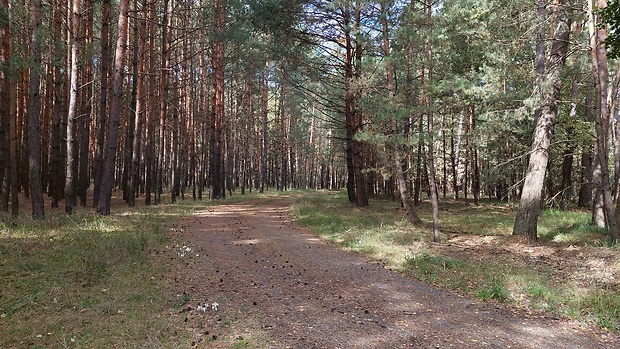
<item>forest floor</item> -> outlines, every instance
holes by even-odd
[[[168,286],[187,304],[174,315],[179,327],[184,328],[193,339],[190,345],[201,348],[531,348],[612,348],[620,344],[620,337],[605,330],[543,312],[472,298],[412,279],[362,255],[348,252],[332,243],[327,242],[294,223],[289,214],[294,197],[275,197],[259,200],[213,206],[189,217],[171,229],[173,242],[157,255],[161,263],[176,265],[180,262],[186,267],[174,270]],[[451,242],[435,246],[444,253],[500,261],[504,258],[522,258],[524,269],[536,263],[549,263],[564,273],[564,277],[577,277],[581,268],[586,267],[583,253],[574,248],[562,249],[546,246],[529,247],[518,242],[501,246],[479,237],[471,240],[455,234]]]

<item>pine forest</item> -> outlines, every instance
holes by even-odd
[[[254,191],[302,189],[347,190],[349,202],[362,207],[380,195],[399,199],[411,224],[420,223],[416,208],[422,200],[433,203],[434,236],[438,241],[438,211],[446,197],[477,205],[483,200],[505,202],[517,212],[513,232],[535,241],[539,213],[546,208],[592,210],[592,224],[608,229],[612,243],[618,242],[617,206],[620,199],[620,74],[616,33],[619,18],[618,1],[594,0],[420,0],[416,1],[286,0],[2,0],[0,19],[0,209],[19,216],[20,200],[27,200],[34,218],[44,217],[46,205],[63,208],[69,215],[79,206],[95,207],[102,216],[114,211],[113,196],[121,197],[130,207],[140,200],[149,205],[179,200],[221,199]]]

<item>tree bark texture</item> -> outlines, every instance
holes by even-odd
[[[69,104],[66,132],[66,170],[65,193],[65,211],[72,214],[77,203],[77,175],[78,149],[76,135],[78,104],[79,80],[78,72],[79,70],[78,64],[79,56],[79,31],[81,15],[81,7],[80,0],[73,0],[73,5],[71,15],[71,52]]]
[[[578,204],[579,207],[593,207],[593,187],[592,183],[593,179],[593,164],[592,162],[593,154],[591,145],[587,145],[582,149],[581,164],[581,169],[580,174],[581,184],[579,193]],[[592,112],[592,93],[591,89],[586,90],[585,105],[584,120],[588,122],[593,121]]]
[[[269,87],[269,63],[266,59],[264,70],[261,90],[262,100],[262,122],[261,127],[262,141],[260,146],[261,150],[260,155],[260,183],[259,192],[262,193],[266,190],[267,184],[267,167],[268,145],[268,115],[269,107],[268,109]]]
[[[211,199],[219,199],[225,197],[224,156],[224,114],[225,110],[224,91],[225,51],[226,44],[224,39],[226,19],[226,0],[214,0],[213,7],[214,15],[212,33],[213,37],[212,46],[212,65],[213,73],[211,124],[210,144],[209,171],[211,190]]]
[[[129,19],[129,0],[121,0],[119,6],[118,31],[118,36],[116,44],[114,70],[112,89],[112,96],[110,102],[110,107],[109,122],[110,124],[105,152],[104,163],[104,170],[102,178],[101,191],[98,206],[98,213],[102,215],[109,215],[110,211],[112,193],[115,177],[117,147],[121,117],[125,59],[127,44],[127,31]]]
[[[347,186],[349,201],[354,203],[359,206],[368,206],[368,199],[366,189],[366,182],[362,170],[364,166],[364,155],[362,142],[356,139],[356,135],[361,131],[362,125],[361,112],[357,107],[357,94],[354,88],[354,81],[359,72],[356,72],[356,63],[360,42],[354,42],[353,32],[353,27],[357,28],[358,23],[352,21],[351,12],[356,10],[351,9],[351,3],[346,8],[342,9],[343,13],[345,32],[345,51],[344,72],[345,114],[345,122],[347,142],[347,165],[348,173]]]
[[[598,191],[602,194],[603,208],[612,243],[616,244],[620,234],[615,215],[615,210],[611,193],[611,184],[608,166],[608,155],[607,136],[609,131],[610,119],[608,96],[608,80],[607,51],[604,43],[607,36],[606,29],[597,26],[597,18],[595,18],[595,9],[594,0],[589,0],[588,5],[590,40],[590,53],[595,79],[595,89],[597,93],[597,114],[595,120],[595,125],[597,140],[596,147],[598,164],[600,168],[600,185]],[[606,7],[606,0],[598,0],[595,7],[602,8]]]
[[[56,45],[53,52],[54,58],[54,63],[52,68],[53,92],[53,100],[52,121],[50,147],[49,165],[50,177],[48,191],[48,195],[52,197],[51,206],[56,209],[59,205],[59,201],[64,197],[64,183],[65,171],[63,165],[62,143],[63,133],[62,126],[63,116],[63,112],[65,100],[63,91],[65,91],[63,72],[63,59],[64,55],[60,45]],[[55,0],[53,14],[53,34],[56,41],[60,41],[62,37],[62,11],[61,0]]]
[[[82,70],[80,78],[82,88],[80,90],[80,112],[78,120],[78,127],[79,141],[77,193],[81,206],[87,206],[87,191],[90,185],[89,153],[90,143],[90,126],[92,107],[93,85],[95,78],[94,70],[92,63],[93,59],[89,49],[92,44],[93,38],[93,25],[94,19],[92,10],[94,2],[93,0],[84,0],[84,8],[89,10],[84,13],[83,33],[81,42],[83,42],[85,48],[81,62]]]
[[[2,6],[6,9],[8,22],[1,29],[0,34],[1,38],[0,48],[4,66],[4,78],[2,82],[2,91],[0,91],[1,103],[0,107],[5,111],[3,126],[8,126],[7,134],[8,138],[8,162],[6,168],[6,172],[4,183],[2,183],[4,190],[3,199],[7,207],[10,198],[11,213],[13,217],[17,217],[19,213],[18,178],[18,168],[19,164],[18,149],[17,121],[16,94],[15,67],[11,64],[12,50],[13,48],[9,23],[11,18],[10,5],[8,0],[2,0]]]
[[[33,0],[32,4],[31,21],[31,26],[32,34],[30,51],[31,57],[30,77],[29,86],[29,122],[28,120],[29,130],[28,142],[29,148],[29,178],[32,208],[32,215],[34,219],[39,219],[44,217],[44,206],[42,190],[41,173],[40,132],[39,117],[40,119],[40,80],[41,58],[40,43],[39,39],[42,20],[42,4],[41,0]]]
[[[549,156],[550,147],[557,115],[558,101],[562,85],[562,74],[564,69],[568,47],[571,22],[567,0],[559,0],[558,17],[551,48],[547,62],[547,70],[545,77],[543,96],[540,109],[541,113],[535,126],[529,162],[519,208],[514,224],[513,235],[525,235],[531,240],[537,240],[537,225],[541,207],[542,192]]]
[[[155,146],[155,118],[153,109],[146,113],[146,123],[145,166],[145,178],[144,182],[145,198],[145,205],[151,205],[152,200],[155,175],[153,169]],[[152,70],[155,66],[155,25],[154,21],[156,14],[156,7],[154,2],[150,0],[148,10],[148,32],[149,48],[148,52],[149,86],[149,91],[155,91],[157,87],[156,75]],[[155,104],[155,97],[150,94],[147,97],[150,105]]]
[[[422,222],[411,205],[407,185],[403,171],[403,166],[402,162],[400,138],[402,134],[398,127],[398,120],[393,117],[390,121],[393,149],[393,157],[394,167],[393,172],[396,178],[397,185],[402,205],[405,210],[406,215],[411,224],[417,225]],[[391,50],[389,36],[389,31],[387,17],[387,10],[385,2],[381,2],[381,17],[384,56],[388,59],[386,66],[386,76],[388,95],[388,101],[392,103],[394,92],[394,81],[392,65],[389,60],[391,55]]]
[[[11,173],[12,161],[10,148],[11,120],[13,117],[10,112],[10,87],[11,89],[10,72],[11,44],[9,12],[9,4],[8,0],[0,0],[0,7],[6,14],[5,22],[0,24],[0,123],[0,157],[2,174],[0,176],[0,211],[8,211],[9,207],[9,200],[11,192]]]
[[[101,62],[100,66],[101,80],[101,94],[99,104],[99,110],[97,122],[97,136],[95,145],[94,162],[93,206],[97,208],[100,192],[101,180],[103,172],[103,159],[105,135],[108,111],[108,84],[110,53],[110,47],[111,37],[110,32],[111,0],[102,0],[102,9],[100,41],[101,43]]]
[[[161,75],[159,85],[159,142],[154,188],[154,204],[161,204],[161,196],[163,189],[166,142],[166,135],[168,106],[169,88],[168,86],[171,55],[171,51],[170,47],[171,43],[172,23],[172,4],[173,0],[164,0],[164,16],[162,32],[162,42],[161,46],[162,54],[162,62]]]
[[[438,206],[438,194],[436,186],[436,176],[434,146],[434,127],[433,98],[432,91],[428,91],[427,114],[428,140],[428,153],[429,175],[428,181],[429,185],[432,210],[433,234],[433,238],[434,242],[439,243],[440,241]],[[433,60],[432,37],[432,33],[431,33],[433,24],[432,19],[432,8],[433,0],[428,0],[427,11],[427,22],[429,33],[428,47],[427,51],[428,57],[428,82],[429,86],[432,86],[433,78]]]
[[[129,206],[134,206],[140,175],[140,158],[142,143],[143,125],[145,100],[144,89],[144,71],[145,59],[138,59],[139,55],[144,56],[145,52],[147,17],[148,13],[147,8],[147,0],[144,0],[142,6],[141,22],[134,28],[134,54],[133,59],[137,64],[134,79],[136,79],[136,106],[133,114],[135,127],[134,132],[134,137],[131,152],[131,161],[127,189],[128,194],[127,201]],[[137,9],[137,0],[135,8]]]

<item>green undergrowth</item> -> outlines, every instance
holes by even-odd
[[[544,239],[563,244],[583,245],[596,247],[603,246],[609,247],[611,242],[608,235],[607,229],[597,227],[590,224],[590,213],[582,211],[573,211],[547,210],[542,213],[539,225],[539,236]]]
[[[112,215],[103,217],[86,208],[69,216],[59,212],[48,213],[44,219],[36,221],[25,217],[15,219],[3,213],[0,218],[0,348],[173,348],[183,345],[183,340],[168,315],[173,306],[174,296],[161,285],[165,284],[166,266],[155,265],[157,252],[169,239],[163,225],[174,222],[194,209],[189,205],[159,205],[161,206],[134,208],[114,208]]]
[[[445,242],[454,237],[463,237],[473,243],[491,241],[499,252],[510,240],[515,213],[505,205],[486,202],[477,206],[446,200],[440,204],[440,220],[442,245],[432,244],[431,209],[427,203],[415,208],[424,223],[418,227],[411,226],[397,203],[390,200],[372,199],[370,207],[360,208],[350,205],[344,192],[330,192],[317,195],[308,195],[297,201],[293,211],[298,223],[309,227],[318,234],[353,251],[365,254],[371,258],[383,261],[393,268],[418,279],[482,299],[498,301],[535,311],[550,311],[562,316],[567,316],[584,321],[592,321],[605,328],[619,333],[620,292],[609,289],[608,285],[595,282],[575,282],[571,278],[554,277],[549,267],[530,267],[523,259],[506,256],[496,256],[482,248],[469,252],[465,249],[443,247],[457,243]],[[540,244],[558,247],[582,246],[590,248],[609,248],[606,231],[588,225],[589,213],[582,211],[552,211],[542,212],[539,225]]]

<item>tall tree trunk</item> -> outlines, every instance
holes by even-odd
[[[620,120],[614,118],[613,122],[615,126],[614,131],[615,131],[614,148],[614,170],[613,189],[612,193],[614,206],[618,207],[620,200]],[[620,107],[620,63],[618,63],[612,84],[611,89],[612,94],[610,99],[611,109],[611,115],[618,115]]]
[[[155,179],[154,198],[155,205],[161,203],[161,194],[163,190],[165,159],[166,138],[165,136],[166,122],[168,110],[168,90],[169,74],[171,55],[170,45],[172,29],[172,4],[173,0],[164,0],[164,16],[162,34],[162,65],[159,89],[159,144]]]
[[[432,209],[433,233],[433,241],[439,244],[440,240],[438,210],[438,195],[436,185],[436,173],[434,155],[434,127],[433,102],[432,89],[429,88],[427,92],[428,96],[427,113],[428,139],[428,154],[429,174],[428,183],[429,181],[430,194]],[[428,56],[428,86],[432,86],[433,80],[433,66],[432,33],[432,8],[433,0],[428,0],[427,11],[427,23],[429,32],[429,36],[427,52]]]
[[[562,195],[559,209],[564,210],[568,209],[572,195],[572,172],[573,168],[574,154],[576,147],[573,143],[569,143],[564,151],[562,169]],[[577,122],[577,109],[579,97],[579,78],[581,73],[579,56],[575,56],[573,67],[574,71],[571,90],[571,101],[569,115],[570,123],[567,128],[567,133],[569,140],[573,137],[574,130],[572,123]],[[582,28],[581,21],[577,22],[576,35],[577,36],[581,35]]]
[[[2,0],[1,5],[6,11],[8,17],[6,22],[0,29],[0,58],[3,69],[0,69],[3,79],[0,80],[0,107],[4,112],[4,117],[2,121],[2,128],[6,127],[8,140],[8,152],[5,178],[4,183],[0,183],[3,187],[4,192],[2,196],[3,206],[8,206],[9,197],[11,204],[11,213],[13,217],[17,217],[19,213],[18,179],[17,170],[19,164],[18,161],[17,146],[18,142],[16,126],[17,117],[16,104],[16,83],[13,77],[15,72],[13,65],[11,64],[12,50],[12,41],[10,27],[9,23],[12,16],[10,4],[8,0]]]
[[[241,193],[245,195],[245,189],[247,185],[251,191],[252,186],[251,183],[251,175],[250,171],[251,165],[250,153],[249,149],[251,142],[250,135],[254,130],[254,125],[253,88],[254,60],[252,56],[250,56],[249,68],[247,78],[246,107],[246,121],[244,124],[243,148],[242,177]],[[252,50],[250,50],[250,55],[252,55]]]
[[[441,128],[441,136],[440,134],[442,145],[442,192],[443,190],[442,196],[445,201],[447,194],[448,181],[447,168],[448,161],[447,158],[447,149],[446,128],[446,124],[445,115],[442,115]]]
[[[280,130],[279,159],[280,166],[279,175],[279,190],[283,191],[287,190],[288,170],[287,148],[289,145],[287,130],[287,122],[286,99],[287,95],[286,78],[284,75],[283,80],[280,84],[279,109],[279,126]],[[282,75],[286,74],[283,70]]]
[[[60,43],[62,39],[62,11],[61,0],[55,0],[53,14],[53,35],[55,42],[53,53],[54,59],[54,64],[52,74],[53,86],[53,108],[49,163],[50,178],[48,194],[52,197],[51,207],[57,208],[64,194],[64,185],[63,181],[64,173],[64,169],[62,165],[62,126],[64,103],[63,93],[65,89],[63,85],[64,81],[63,74],[63,59],[64,55]]]
[[[131,84],[127,83],[127,90],[126,94],[130,96],[127,110],[122,113],[127,119],[123,141],[124,145],[122,149],[122,164],[121,187],[123,194],[123,198],[129,206],[135,205],[135,195],[133,186],[129,188],[130,177],[132,176],[132,166],[133,146],[135,139],[136,131],[135,127],[139,116],[139,112],[136,116],[137,109],[138,89],[138,48],[140,39],[138,38],[139,28],[139,21],[133,21],[131,26],[128,41],[133,42],[128,53],[132,55],[129,67]],[[137,0],[133,0],[133,7],[132,12],[138,14]]]
[[[71,15],[71,58],[70,81],[69,106],[67,121],[66,141],[67,149],[65,193],[65,212],[72,214],[77,203],[77,170],[78,152],[76,136],[76,127],[78,118],[77,111],[78,103],[79,78],[78,74],[79,46],[79,33],[81,13],[80,12],[80,0],[73,0],[73,5]]]
[[[390,120],[393,142],[393,163],[394,168],[393,171],[395,175],[401,201],[402,205],[405,210],[407,217],[411,224],[420,224],[421,221],[411,205],[408,191],[403,170],[401,151],[401,140],[399,139],[402,134],[398,128],[398,122],[395,117]],[[380,18],[382,26],[383,48],[384,57],[386,58],[386,75],[388,94],[388,103],[393,103],[394,87],[393,69],[390,61],[391,51],[389,36],[389,31],[387,18],[388,12],[385,1],[382,1]]]
[[[367,189],[368,181],[364,172],[366,151],[370,151],[362,140],[356,139],[357,134],[363,132],[363,121],[362,110],[357,102],[361,100],[362,93],[361,88],[357,87],[355,92],[355,96],[353,100],[353,105],[354,111],[353,115],[354,119],[353,146],[353,161],[355,172],[356,205],[364,207],[369,206],[368,193],[373,191]],[[355,63],[354,78],[356,82],[361,81],[362,77],[362,28],[360,2],[355,2],[354,6],[355,22],[354,30],[355,38],[355,48],[354,52],[355,58]]]
[[[170,182],[171,202],[175,203],[177,197],[180,193],[180,166],[181,168],[179,141],[180,128],[179,121],[179,106],[174,106],[171,114],[172,118],[170,154]],[[178,91],[180,87],[177,85],[172,90],[172,94],[171,99],[175,101],[179,101]]]
[[[349,202],[356,203],[356,181],[354,159],[354,126],[355,107],[354,94],[352,90],[353,70],[353,48],[351,34],[351,28],[350,9],[346,7],[343,11],[345,34],[345,61],[344,66],[345,92],[345,116],[346,138],[347,183],[347,190]]]
[[[260,187],[259,192],[262,193],[265,191],[267,184],[267,168],[268,146],[268,108],[269,86],[269,63],[266,59],[263,75],[262,92],[261,91],[262,97],[262,140],[260,158],[261,159],[260,166]]]
[[[154,163],[155,124],[154,117],[155,112],[154,108],[146,112],[146,126],[145,165],[145,205],[150,205],[152,202],[152,198],[154,179],[153,163]],[[156,5],[154,1],[149,1],[148,15],[149,49],[148,51],[149,61],[148,65],[149,69],[149,86],[148,105],[153,106],[155,102],[154,92],[157,88],[155,73],[151,70],[155,68],[155,21]]]
[[[452,114],[450,137],[450,161],[452,176],[452,188],[455,201],[458,200],[458,189],[459,191],[458,182],[457,163],[456,154],[456,150],[454,132],[454,120]]]
[[[111,19],[110,8],[111,4],[111,0],[102,0],[102,9],[100,41],[101,49],[101,93],[99,105],[99,112],[97,122],[97,137],[94,156],[94,175],[93,198],[93,206],[97,208],[100,193],[101,181],[103,173],[103,157],[108,108],[107,98],[110,55],[110,47],[111,37],[109,28]]]
[[[357,18],[358,9],[353,10],[350,3],[343,11],[345,34],[345,64],[344,69],[345,87],[345,115],[347,142],[347,161],[348,175],[347,186],[349,201],[354,202],[359,206],[368,206],[368,201],[364,176],[362,172],[363,166],[363,147],[360,141],[355,139],[357,133],[361,131],[361,114],[356,105],[357,99],[357,94],[354,90],[354,79],[356,74],[355,70],[354,61],[358,47],[353,45],[352,32],[354,25],[357,31],[357,21],[352,24],[351,12],[354,11]],[[355,45],[360,45],[359,41]]]
[[[478,159],[478,148],[475,141],[470,141],[471,151],[471,159],[473,175],[472,178],[472,191],[474,199],[474,204],[479,206],[480,202],[480,173]],[[470,138],[474,136],[475,129],[476,127],[475,108],[472,104],[469,107],[469,115],[470,119],[469,122],[470,132],[469,130]]]
[[[81,106],[78,126],[79,130],[79,144],[77,194],[80,200],[80,205],[87,206],[87,190],[90,184],[89,158],[90,136],[90,125],[92,108],[93,82],[95,77],[93,73],[94,71],[92,61],[91,46],[93,38],[93,0],[85,0],[83,7],[88,10],[85,13],[83,42],[85,48],[84,53],[82,73],[80,77],[82,81],[82,85],[80,102]]]
[[[201,115],[200,120],[200,137],[201,141],[200,146],[199,164],[198,175],[198,200],[202,200],[203,196],[203,191],[205,187],[206,168],[207,126],[206,110],[208,109],[207,104],[208,97],[206,91],[207,89],[205,79],[201,79],[199,93],[199,115]],[[200,75],[205,77],[206,71],[206,64],[205,53],[199,55]]]
[[[416,156],[416,167],[414,183],[414,205],[419,207],[421,200],[420,196],[421,194],[422,173],[423,151],[423,147],[424,143],[422,135],[424,130],[423,125],[423,115],[419,115],[418,126],[418,142]],[[424,84],[424,68],[422,68],[421,71],[422,72],[420,85],[423,86]],[[420,100],[423,94],[421,91],[421,95]]]
[[[559,0],[558,18],[547,63],[548,67],[545,78],[543,97],[540,108],[541,112],[535,127],[529,162],[519,208],[514,224],[513,235],[527,235],[529,240],[537,240],[537,224],[541,206],[541,198],[549,155],[550,146],[557,115],[558,101],[562,84],[562,75],[568,49],[571,20],[567,0]]]
[[[129,206],[135,206],[136,191],[139,179],[140,161],[140,157],[142,141],[142,126],[144,102],[144,59],[137,59],[140,55],[144,56],[144,48],[146,39],[147,5],[147,0],[143,0],[140,24],[134,25],[134,49],[132,63],[135,67],[134,76],[136,83],[135,91],[136,97],[136,105],[133,113],[134,121],[134,136],[133,143],[131,147],[131,159],[127,188],[127,202]],[[138,0],[135,0],[134,5],[136,12],[138,8]]]
[[[2,173],[0,175],[0,211],[8,211],[8,203],[10,195],[11,158],[9,137],[10,133],[10,118],[11,120],[9,91],[10,87],[10,61],[11,51],[10,53],[11,39],[9,21],[10,12],[8,0],[0,0],[0,7],[6,15],[5,21],[1,23],[0,32],[0,160],[2,163],[0,165]]]
[[[97,212],[102,215],[109,215],[110,211],[111,199],[114,183],[117,147],[121,117],[125,59],[127,43],[127,32],[129,16],[129,0],[120,0],[119,7],[118,30],[118,35],[115,52],[114,74],[113,76],[112,97],[110,101],[110,113],[109,120],[110,124],[105,154],[104,171],[102,179],[101,192]]]
[[[607,138],[610,120],[608,98],[608,79],[607,50],[604,42],[607,36],[606,28],[597,27],[598,23],[595,17],[595,9],[594,0],[588,0],[588,6],[590,41],[590,53],[595,79],[595,89],[597,93],[597,116],[595,120],[595,124],[597,139],[597,143],[596,148],[598,161],[600,168],[600,187],[599,191],[602,191],[603,207],[610,236],[613,244],[617,243],[619,236],[619,229],[616,221],[611,192],[611,187],[610,176],[608,166],[608,155]],[[601,8],[606,7],[606,0],[598,0],[596,7]]]
[[[225,61],[225,44],[224,37],[226,21],[226,9],[227,5],[226,0],[214,0],[213,7],[214,15],[212,32],[213,36],[212,49],[213,88],[212,101],[211,124],[211,155],[209,159],[210,165],[211,199],[219,199],[225,197],[224,176],[224,160],[223,156],[224,144],[224,83]]]
[[[582,149],[581,164],[581,171],[580,176],[581,184],[579,193],[578,206],[581,207],[593,207],[592,199],[593,189],[592,183],[593,179],[593,167],[592,160],[593,156],[592,152],[591,145],[587,145]],[[584,117],[585,121],[589,122],[593,121],[592,114],[592,92],[590,88],[586,92]]]
[[[537,23],[538,27],[536,40],[535,57],[535,76],[536,76],[534,89],[539,99],[539,103],[542,103],[543,95],[543,86],[545,71],[545,54],[547,42],[546,37],[547,28],[546,24],[548,21],[546,6],[548,0],[537,0]],[[540,106],[534,112],[534,126],[536,126],[541,113]]]
[[[42,21],[42,5],[41,0],[33,0],[32,4],[31,21],[31,26],[32,34],[30,51],[31,57],[30,77],[29,86],[29,122],[29,178],[32,206],[32,215],[34,219],[39,219],[44,217],[44,206],[42,190],[41,173],[40,132],[39,116],[40,112],[40,71],[42,68],[41,62],[40,39],[40,33]]]
[[[464,109],[461,109],[459,116],[456,139],[454,157],[454,199],[457,200],[459,199],[459,191],[464,187],[463,183],[465,180],[465,169],[466,157],[462,155],[462,147],[464,135],[465,111]]]
[[[18,150],[19,165],[18,172],[18,184],[23,191],[24,196],[30,200],[29,170],[28,147],[28,129],[29,129],[27,112],[28,108],[28,93],[18,93],[21,91],[28,91],[29,78],[28,77],[28,69],[20,69],[20,78],[18,83],[16,99],[17,103],[17,132],[19,145]],[[28,45],[26,37],[22,39],[25,40],[19,44]]]

